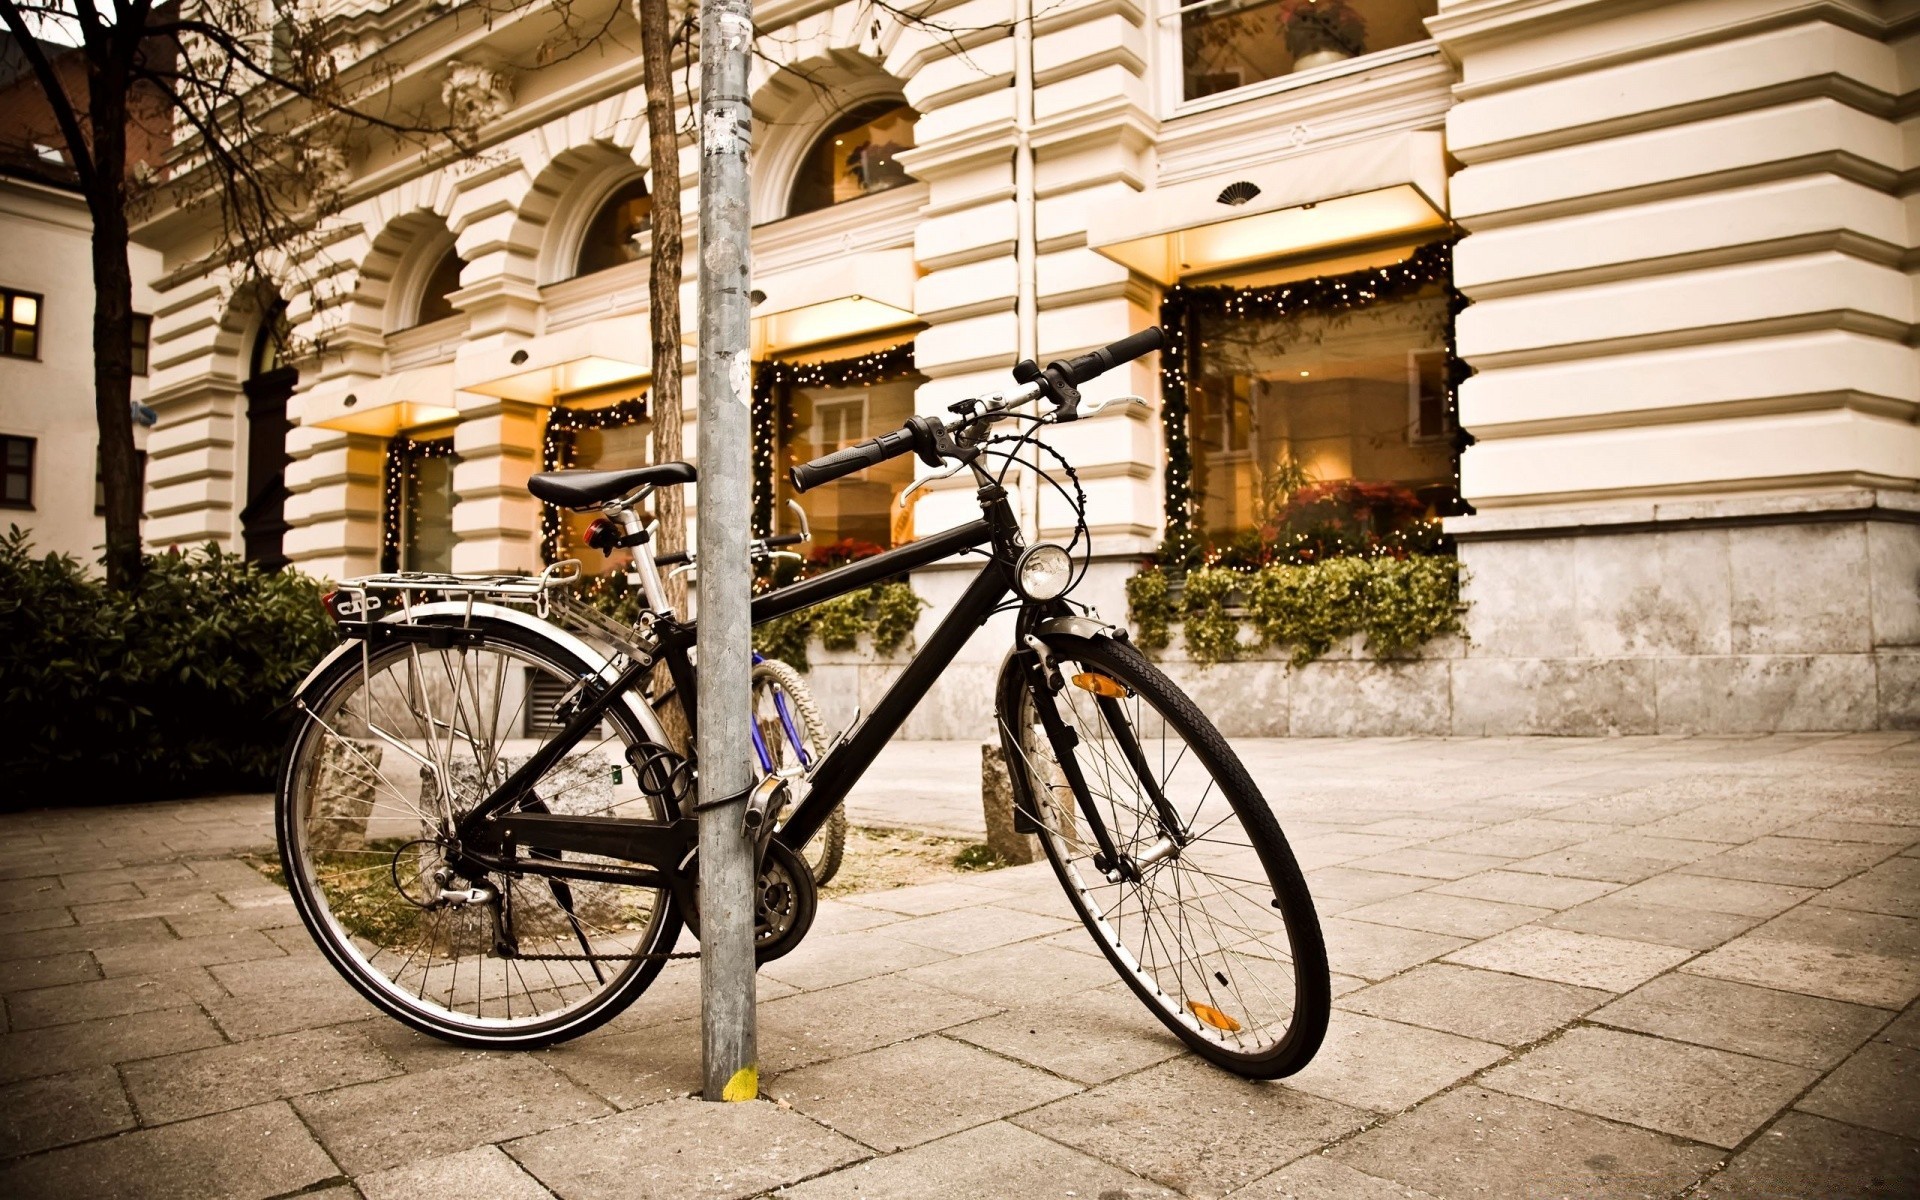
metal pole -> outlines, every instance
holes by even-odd
[[[698,709],[697,730],[704,1093],[707,1100],[753,1100],[757,1095],[754,936],[755,863],[742,822],[745,796],[753,784],[750,756],[749,538],[751,481],[750,424],[751,382],[749,313],[750,223],[747,160],[751,129],[748,66],[752,28],[750,0],[701,0],[701,45],[699,275]]]

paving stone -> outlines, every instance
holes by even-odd
[[[1339,865],[1306,872],[1305,876],[1310,892],[1317,904],[1327,898],[1371,903],[1422,889],[1431,882],[1423,877],[1362,870]]]
[[[93,950],[118,945],[168,939],[173,936],[165,923],[156,917],[84,926],[74,924],[0,936],[0,958],[11,960]]]
[[[1468,1087],[1449,1092],[1333,1150],[1332,1159],[1374,1176],[1391,1179],[1447,1200],[1538,1200],[1542,1197],[1576,1196],[1625,1200],[1675,1195],[1707,1171],[1720,1157],[1719,1151],[1516,1096]]]
[[[855,1054],[971,1021],[995,1012],[998,1006],[919,984],[899,974],[872,978],[830,989],[800,994],[759,1006],[758,1046],[764,1066],[783,1071],[827,1059]]]
[[[79,924],[105,924],[151,917],[164,917],[188,913],[214,911],[226,907],[216,895],[197,891],[176,896],[139,898],[122,901],[73,905],[71,911]]]
[[[196,999],[176,982],[165,982],[151,978],[130,977],[84,981],[9,995],[7,1005],[12,1030],[19,1031],[189,1005]]]
[[[1523,858],[1547,853],[1590,840],[1596,834],[1592,824],[1529,817],[1498,824],[1435,841],[1430,848],[1443,851],[1495,855],[1510,858]]]
[[[1842,1060],[1885,1023],[1886,1013],[1882,1010],[1678,972],[1658,978],[1591,1015],[1590,1020],[1612,1026],[1817,1069],[1828,1069]]]
[[[1434,885],[1431,890],[1438,893],[1559,910],[1571,907],[1617,890],[1620,885],[1607,882],[1503,870],[1493,870]]]
[[[1541,925],[1701,951],[1717,946],[1757,924],[1758,918],[1683,909],[1668,906],[1633,903],[1617,893],[1545,918]]]
[[[1762,918],[1772,917],[1815,894],[1814,889],[1668,872],[1648,879],[1612,894],[1622,901]]]
[[[859,1145],[800,1116],[763,1101],[718,1105],[686,1098],[514,1141],[505,1150],[544,1185],[567,1200],[726,1200],[754,1196],[856,1161],[870,1153]]]
[[[1352,861],[1348,866],[1359,869],[1417,876],[1435,879],[1456,879],[1506,865],[1513,860],[1509,857],[1481,854],[1466,854],[1415,847]]]
[[[1184,1053],[1184,1046],[1123,983],[1023,1006],[946,1030],[947,1035],[1086,1084],[1098,1084]]]
[[[1625,992],[1686,960],[1691,954],[1684,949],[1578,932],[1531,926],[1515,929],[1447,955],[1443,961],[1602,990]]]
[[[814,920],[808,936],[839,934],[867,930],[906,919],[906,914],[851,904],[836,899],[821,899]]]
[[[1366,1174],[1321,1156],[1308,1156],[1255,1183],[1231,1193],[1225,1200],[1434,1200],[1430,1193]]]
[[[958,881],[914,886],[861,894],[844,898],[845,903],[913,916],[923,916],[956,909],[991,903],[1003,897],[996,890]]]
[[[1468,938],[1483,938],[1552,914],[1552,910],[1424,891],[1420,891],[1352,909],[1343,914],[1345,918]]]
[[[1901,1008],[1920,994],[1920,959],[1916,958],[1916,941],[1920,941],[1920,922],[1885,915],[1809,906],[1794,909],[1686,965],[1689,972],[1742,981],[1844,1001],[1887,1008]]]
[[[1150,1179],[1192,1194],[1220,1195],[1270,1174],[1276,1167],[1360,1127],[1373,1118],[1365,1111],[1315,1097],[1283,1085],[1242,1080],[1192,1057],[1182,1057],[1012,1119],[1014,1123]]]
[[[1064,931],[1072,927],[1069,921],[988,905],[949,911],[899,922],[884,927],[879,936],[889,937],[953,954],[966,954]]]
[[[1665,858],[1637,857],[1616,853],[1588,850],[1578,846],[1517,861],[1510,866],[1515,871],[1608,882],[1625,885],[1637,882],[1673,868],[1673,861]]]
[[[1895,854],[1894,848],[1870,844],[1820,841],[1795,838],[1765,837],[1677,869],[1685,873],[1795,886],[1831,887]]]
[[[1920,917],[1920,859],[1895,857],[1821,894],[1821,905],[1909,917]]]
[[[284,956],[284,950],[256,931],[243,930],[230,933],[104,948],[95,951],[94,955],[106,976],[149,975],[195,966],[205,966]]]
[[[1502,1058],[1507,1050],[1502,1046],[1336,1008],[1332,1014],[1326,1040],[1308,1067],[1287,1079],[1287,1085],[1301,1091],[1352,1106],[1393,1113],[1410,1107],[1419,1101]]]
[[[1881,1030],[1876,1039],[1915,1049],[1920,1049],[1920,1007],[1910,1007],[1903,1014]]]
[[[542,1053],[542,1062],[622,1110],[699,1093],[703,1087],[701,1022],[697,1016],[606,1037],[588,1038],[564,1043]]]
[[[122,1071],[144,1124],[159,1124],[322,1090],[376,1080],[397,1074],[399,1069],[362,1036],[346,1030],[316,1030],[256,1040],[128,1064]]]
[[[355,1183],[366,1200],[416,1200],[420,1198],[463,1195],[481,1196],[491,1200],[552,1200],[552,1194],[496,1146],[489,1145],[462,1152],[428,1159],[357,1178]]]
[[[336,974],[331,982],[285,985],[266,991],[251,991],[241,996],[212,997],[201,1004],[230,1040],[239,1041],[361,1020],[378,1011]]]
[[[946,1038],[927,1037],[779,1075],[765,1090],[826,1126],[882,1151],[918,1144],[1035,1107],[1079,1091],[1074,1084]]]
[[[1834,817],[1822,817],[1788,828],[1776,831],[1778,836],[1833,841],[1859,841],[1905,848],[1920,843],[1920,827],[1912,824],[1884,824],[1847,820]]]
[[[75,1068],[123,1062],[219,1044],[223,1040],[218,1030],[198,1008],[173,1008],[0,1035],[0,1083],[53,1074]]]
[[[71,925],[75,924],[71,914],[62,908],[19,910],[0,914],[0,939],[13,934]]]
[[[0,989],[9,994],[99,979],[101,975],[93,957],[82,950],[39,958],[13,960],[7,963],[4,974],[0,976]]]
[[[116,1073],[108,1066],[20,1082],[0,1088],[0,1159],[20,1156],[54,1147],[101,1137],[133,1127],[134,1118]]]
[[[883,930],[857,932],[806,940],[791,953],[762,967],[760,973],[802,990],[824,988],[950,958],[945,952],[884,936]]]
[[[292,1103],[341,1166],[354,1175],[388,1168],[415,1158],[443,1154],[598,1117],[610,1111],[606,1105],[530,1057],[485,1058],[437,1071],[407,1075],[299,1098]]]
[[[1512,1047],[1535,1041],[1585,1014],[1611,997],[1610,992],[1442,963],[1432,963],[1340,998],[1340,1008]]]
[[[115,903],[141,900],[143,895],[139,887],[130,881],[86,884],[75,887],[67,887],[55,875],[0,881],[0,911],[10,912],[68,908],[75,905],[98,903]]]
[[[1753,1197],[1847,1198],[1851,1200],[1907,1200],[1920,1193],[1920,1143],[1797,1112],[1789,1112],[1731,1160],[1726,1169],[1703,1184],[1695,1195],[1704,1200],[1748,1200]]]
[[[1389,837],[1347,831],[1291,838],[1290,845],[1302,870],[1316,870],[1342,864],[1349,864],[1366,857],[1397,851],[1416,844],[1418,839],[1403,837]]]
[[[886,1157],[856,1164],[779,1193],[795,1200],[1001,1200],[1006,1197],[1108,1197],[1112,1200],[1174,1200],[1177,1194],[1080,1153],[1005,1122],[993,1122]]]
[[[93,1196],[137,1196],[144,1200],[258,1200],[300,1190],[335,1176],[338,1170],[283,1102],[130,1133],[117,1138],[62,1148],[0,1168],[0,1195],[21,1198]]]
[[[1577,1028],[1483,1077],[1484,1086],[1727,1148],[1733,1148],[1785,1107],[1817,1077],[1817,1072],[1790,1065],[1608,1029]]]
[[[1321,921],[1331,970],[1371,980],[1383,979],[1466,944],[1466,939],[1336,918]]]
[[[1051,942],[1024,942],[949,959],[904,971],[903,978],[999,1005],[1031,1004],[1061,996],[1074,996],[1115,982],[1116,973],[1103,957],[1071,952]],[[1082,942],[1089,941],[1084,932],[1079,932]]]
[[[1910,1136],[1920,1131],[1920,1089],[1914,1086],[1920,1075],[1920,1051],[1879,1041],[1869,1042],[1813,1089],[1796,1107],[1829,1118],[1901,1136]]]

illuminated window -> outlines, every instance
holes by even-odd
[[[33,471],[36,443],[31,437],[0,436],[0,508],[32,509]]]
[[[637,261],[642,257],[642,251],[635,238],[650,228],[651,200],[644,178],[636,178],[619,187],[603,202],[588,226],[579,251],[575,276],[586,275]]]
[[[892,101],[884,101],[855,108],[836,120],[805,155],[788,205],[788,216],[810,212],[913,182],[896,155],[914,147],[914,127],[919,116],[911,106]]]
[[[1423,19],[1436,14],[1436,0],[1204,0],[1178,9],[1183,65],[1183,98],[1190,100],[1301,71],[1311,70],[1428,38]]]
[[[453,317],[457,313],[450,298],[460,287],[460,278],[466,264],[450,246],[436,263],[427,279],[422,293],[415,324],[423,325]]]
[[[1242,542],[1289,551],[1305,545],[1314,557],[1371,550],[1456,509],[1454,425],[1447,394],[1449,304],[1438,283],[1403,300],[1384,301],[1343,312],[1307,312],[1278,318],[1202,315],[1195,322],[1196,361],[1189,396],[1196,530],[1215,549]]]
[[[632,424],[580,430],[574,433],[571,465],[576,468],[606,470],[630,469],[648,465],[654,461],[651,442],[652,423],[644,421]],[[632,556],[629,550],[616,550],[613,557],[605,556],[585,543],[587,528],[600,514],[567,511],[564,515],[568,533],[565,556],[579,559],[588,573],[603,574],[617,566],[623,568]]]
[[[36,294],[0,288],[0,356],[37,359],[40,340],[42,297]]]
[[[901,426],[912,413],[919,376],[910,377],[856,388],[791,387],[784,398],[783,436],[776,474],[780,502],[792,495],[785,469]],[[912,456],[902,456],[794,496],[808,514],[815,548],[846,540],[884,549],[906,539],[906,528],[897,501],[914,476]]]
[[[132,375],[145,376],[149,371],[149,353],[152,317],[148,315],[135,313],[132,317],[131,354]]]
[[[453,488],[453,470],[458,458],[448,454],[424,453],[415,456],[407,482],[411,494],[407,498],[402,559],[403,570],[447,573],[452,570],[454,493]]]

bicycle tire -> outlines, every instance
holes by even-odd
[[[506,743],[534,740],[513,735],[498,741],[484,765],[480,742],[483,689],[505,694],[516,666],[564,683],[591,675],[591,668],[566,646],[511,623],[479,617],[480,643],[440,652],[398,642],[344,656],[307,690],[302,717],[288,744],[275,802],[281,869],[302,921],[330,964],[376,1007],[414,1029],[457,1044],[492,1049],[531,1049],[580,1036],[617,1015],[656,978],[683,925],[669,891],[541,877],[489,881],[503,897],[498,920],[483,906],[423,908],[433,857],[427,825],[460,811],[450,793],[471,804],[488,780],[506,777]],[[536,785],[537,802],[553,811],[588,811],[658,817],[663,805],[637,788],[634,772],[587,739]],[[459,782],[438,785],[405,752],[421,753],[421,732],[441,736],[427,705],[436,666],[449,667],[449,696],[474,700],[462,750],[472,749],[473,767],[453,758],[454,722],[444,737],[449,750],[431,775]],[[631,746],[647,742],[638,721],[618,702],[607,710],[605,741]],[[536,694],[529,673],[520,707],[503,725],[500,699],[491,715],[491,732],[533,727],[522,717]],[[502,956],[499,938],[476,954],[482,916],[491,930],[510,929],[516,953]],[[401,769],[381,770],[387,754],[415,769],[419,779],[412,799]],[[470,674],[452,675],[450,662],[424,656],[471,653]],[[420,681],[418,705],[411,728],[404,712],[417,704],[403,679]],[[471,1011],[463,1011],[462,970],[470,964]],[[353,744],[363,728],[380,755]],[[447,963],[436,978],[436,956],[443,952]],[[498,981],[499,994],[489,996],[489,976]],[[499,658],[490,674],[482,654]]]
[[[1301,872],[1271,810],[1230,745],[1184,693],[1131,646],[1108,637],[1044,636],[1060,685],[1045,692],[1056,711],[1085,699],[1058,723],[1064,734],[1048,728],[1030,672],[1032,653],[1013,655],[1002,673],[995,706],[1019,806],[1036,828],[1049,861],[1081,921],[1129,988],[1180,1039],[1209,1062],[1249,1078],[1283,1078],[1307,1065],[1325,1037],[1332,991],[1321,930]],[[1105,874],[1084,808],[1092,804],[1120,857]],[[1174,776],[1189,762],[1205,775],[1206,788]],[[1129,755],[1113,713],[1123,717],[1137,754]],[[1128,777],[1136,784],[1131,797],[1117,793]],[[1158,726],[1158,747],[1140,741]],[[1183,747],[1169,759],[1168,733]]]
[[[781,660],[763,659],[754,665],[752,673],[756,719],[760,721],[762,736],[771,754],[776,744],[789,741],[783,722],[765,720],[760,712],[760,695],[762,687],[776,687],[791,700],[791,710],[802,737],[807,761],[815,760],[828,743],[827,726],[810,691],[797,670]],[[838,873],[843,861],[848,824],[844,803],[835,806],[821,828],[801,851],[801,856],[808,864],[817,886],[824,886]]]

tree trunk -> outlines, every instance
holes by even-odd
[[[104,492],[105,564],[108,586],[125,590],[136,585],[142,573],[141,534],[142,482],[134,443],[131,410],[132,283],[128,256],[129,228],[126,212],[126,106],[124,93],[108,86],[95,74],[89,116],[94,177],[88,196],[93,225],[91,243],[94,293],[93,350],[96,419],[99,430],[99,460]]]
[[[683,458],[680,287],[683,269],[683,246],[680,201],[679,143],[671,75],[672,37],[666,0],[634,0],[642,39],[643,85],[647,101],[652,205],[649,307],[653,373],[650,403],[656,461],[671,461]],[[667,487],[655,493],[660,535],[652,549],[659,554],[686,548],[685,487]],[[661,715],[671,738],[685,749],[689,733],[678,706],[670,704]],[[675,610],[685,616],[688,596],[684,575],[667,581],[668,598]],[[667,682],[664,671],[657,673],[655,695],[664,689]]]

